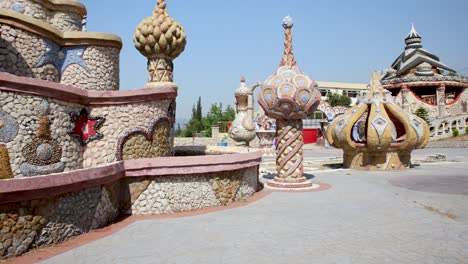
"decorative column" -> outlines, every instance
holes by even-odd
[[[402,96],[402,109],[406,111],[406,112],[410,111],[409,106],[408,95],[410,91],[407,86],[403,86],[401,90]]]
[[[303,138],[302,131],[303,127],[302,120],[315,111],[320,103],[321,97],[318,86],[313,79],[303,73],[296,65],[292,45],[292,32],[293,22],[292,18],[288,16],[283,21],[283,25],[285,32],[284,53],[280,65],[275,74],[271,75],[262,85],[261,91],[258,95],[258,100],[260,105],[264,110],[266,115],[276,119],[276,134],[278,142],[276,149],[277,157],[276,161],[277,169],[277,176],[272,180],[267,182],[267,187],[272,188],[292,189],[313,188],[315,185],[304,177],[303,156]]]
[[[173,60],[179,56],[184,51],[186,43],[186,36],[183,27],[177,22],[169,16],[166,10],[166,5],[165,0],[158,0],[156,7],[152,15],[144,19],[138,26],[135,32],[134,39],[135,47],[139,50],[141,54],[147,57],[148,83],[144,86],[147,88],[155,88],[172,87],[177,88],[177,86],[173,81]]]
[[[445,86],[441,86],[437,88],[437,97],[438,113],[438,117],[443,117],[447,116],[446,105],[446,100],[445,91],[446,87]]]
[[[277,152],[277,177],[275,177],[275,181],[282,183],[297,183],[304,182],[307,180],[303,175],[303,137],[302,133],[303,127],[302,119],[290,120],[279,119],[277,122],[277,135],[278,141]],[[274,183],[270,183],[270,185],[275,185]]]
[[[133,40],[136,48],[141,54],[147,58],[148,81],[144,88],[171,88],[177,90],[178,86],[173,80],[173,73],[174,67],[173,60],[177,58],[184,50],[186,45],[186,36],[183,28],[180,24],[170,17],[166,9],[166,5],[165,0],[158,0],[152,15],[142,20],[136,29]],[[168,149],[169,147],[168,155],[173,155],[174,149],[176,101],[174,99],[170,104],[166,114],[169,122]],[[152,140],[157,142],[157,139]]]

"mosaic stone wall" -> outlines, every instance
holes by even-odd
[[[70,12],[57,11],[49,9],[40,3],[43,1],[21,0],[2,0],[0,3],[0,8],[4,8],[38,19],[55,27],[62,31],[81,31],[82,27],[82,17],[78,14]]]
[[[116,48],[104,47],[90,46],[85,49],[83,55],[83,59],[86,65],[89,70],[76,64],[70,65],[64,72],[61,79],[61,83],[78,87],[83,89],[90,90],[104,91],[105,90],[119,90],[119,57],[120,51]]]
[[[93,167],[117,161],[118,143],[119,139],[127,132],[135,128],[148,129],[148,125],[151,121],[166,117],[169,106],[172,100],[164,100],[146,103],[88,108],[90,115],[104,117],[105,120],[99,130],[103,137],[89,142],[86,147],[69,132],[74,128],[74,124],[71,120],[70,113],[78,113],[83,109],[83,105],[67,103],[62,101],[33,96],[0,91],[0,102],[4,103],[0,107],[0,115],[6,114],[10,115],[13,121],[13,125],[17,125],[18,129],[7,133],[14,134],[8,136],[12,140],[4,143],[1,139],[7,136],[3,135],[4,129],[0,129],[0,143],[5,144],[8,150],[12,169],[15,177],[27,176],[21,170],[23,164],[30,163],[37,166],[37,159],[32,162],[25,155],[25,148],[36,141],[43,140],[37,138],[40,128],[41,113],[45,111],[44,104],[48,105],[48,117],[50,125],[50,131],[51,141],[62,147],[61,156],[58,161],[64,164],[63,171],[68,171]],[[40,155],[48,155],[47,152],[35,151]],[[56,162],[54,166],[60,166]]]
[[[14,28],[5,24],[0,24],[1,33],[0,44],[0,71],[14,74],[20,76],[31,77],[71,85],[88,90],[119,90],[119,49],[110,47],[88,46],[82,46],[63,48],[60,47],[53,42],[20,29]]]
[[[430,118],[436,118],[438,113],[437,108],[437,106],[434,106],[426,104],[419,100],[410,92],[409,92],[407,96],[407,98],[409,106],[409,112],[413,113],[420,107],[421,107],[425,108],[428,112]],[[402,93],[399,93],[395,98],[395,102],[400,106],[402,106]]]
[[[0,260],[20,255],[34,248],[48,246],[82,234],[94,229],[101,228],[113,222],[119,215],[119,183],[107,185],[49,198],[6,205],[0,205]]]
[[[144,215],[171,213],[186,211],[224,205],[247,198],[254,194],[257,189],[258,167],[253,167],[234,171],[204,174],[198,174],[183,176],[165,176],[153,178],[127,180],[131,195],[131,199],[125,199],[132,202],[129,209],[128,207],[127,214]]]
[[[464,114],[468,114],[467,111],[463,111],[466,109],[466,106],[464,110],[462,103],[463,102],[468,102],[468,89],[465,89],[460,97],[458,102],[454,104],[447,106],[447,111],[449,115],[454,116]]]
[[[102,139],[89,142],[83,155],[83,168],[91,168],[99,165],[111,163],[117,161],[118,144],[119,140],[127,133],[135,129],[145,130],[148,131],[152,122],[161,118],[167,117],[167,111],[172,100],[160,100],[162,101],[142,103],[137,105],[133,104],[114,106],[105,106],[92,109],[91,114],[95,116],[104,116],[106,119],[99,131],[105,136]],[[137,146],[140,150],[144,151],[144,146]]]
[[[10,158],[11,164],[15,177],[22,176],[21,165],[27,163],[23,150],[27,145],[32,143],[35,139],[39,130],[40,119],[44,110],[43,108],[45,103],[48,105],[48,116],[50,124],[51,140],[59,145],[62,149],[61,154],[60,161],[64,163],[64,171],[81,169],[83,161],[82,157],[80,144],[68,133],[72,126],[70,120],[69,113],[73,111],[79,111],[82,107],[82,105],[65,103],[60,101],[34,96],[25,95],[8,92],[0,91],[0,100],[3,104],[0,106],[0,110],[13,117],[19,128],[16,135],[12,141],[6,143]]]
[[[9,204],[0,205],[0,260],[21,255],[32,249],[52,245],[108,225],[121,215],[126,214],[140,215],[170,213],[186,211],[229,204],[234,201],[241,201],[252,195],[257,191],[258,176],[258,166],[249,168],[223,172],[179,176],[163,176],[148,178],[142,178],[122,179],[110,184],[90,188],[57,196]]]
[[[428,105],[419,100],[410,92],[408,95],[409,111],[413,113],[420,107],[425,108],[429,114],[429,118],[437,118],[438,114],[437,106]],[[468,102],[468,89],[465,89],[457,103],[446,106],[447,112],[450,116],[455,116],[466,113],[463,108],[461,102]],[[401,106],[402,102],[402,95],[400,92],[394,100]]]

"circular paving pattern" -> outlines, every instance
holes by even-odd
[[[396,186],[412,190],[445,194],[468,195],[468,177],[463,175],[456,175],[446,176],[442,175],[434,176],[416,175],[411,176],[406,176],[396,177],[389,180],[390,183]]]

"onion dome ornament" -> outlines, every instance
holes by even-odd
[[[186,36],[182,26],[168,15],[166,8],[165,0],[159,0],[152,15],[141,21],[136,30],[134,36],[134,42],[135,46],[140,52],[144,56],[148,58],[147,68],[149,76],[148,82],[144,88],[156,88],[169,87],[178,88],[173,81],[173,60],[179,56],[184,51],[186,44]]]
[[[320,103],[321,97],[317,83],[310,77],[303,73],[296,63],[294,56],[292,44],[292,33],[293,21],[291,17],[287,16],[283,21],[283,26],[285,31],[284,54],[280,66],[274,74],[267,78],[265,82],[261,85],[261,90],[258,95],[258,101],[268,117],[277,119],[276,123],[277,143],[277,176],[272,180],[267,183],[270,187],[289,188],[306,188],[312,186],[312,182],[308,180],[304,177],[303,160],[303,138],[302,131],[303,127],[302,120],[315,111]]]
[[[412,150],[425,147],[429,141],[430,135],[428,124],[421,118],[405,111],[395,103],[393,98],[388,90],[383,89],[380,83],[380,77],[378,73],[373,73],[369,95],[359,98],[358,103],[345,114],[337,117],[330,125],[327,131],[327,140],[333,147],[343,149],[344,153],[343,162],[345,168],[349,168],[365,170],[400,170],[410,167]]]

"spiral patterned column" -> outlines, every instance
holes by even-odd
[[[297,120],[293,119],[288,120],[280,119],[277,122],[277,137],[278,141],[277,150],[277,158],[276,162],[277,166],[277,176],[267,184],[274,187],[289,188],[308,187],[312,186],[312,182],[308,181],[304,176],[303,157],[303,136],[302,131],[303,125],[301,119]]]

